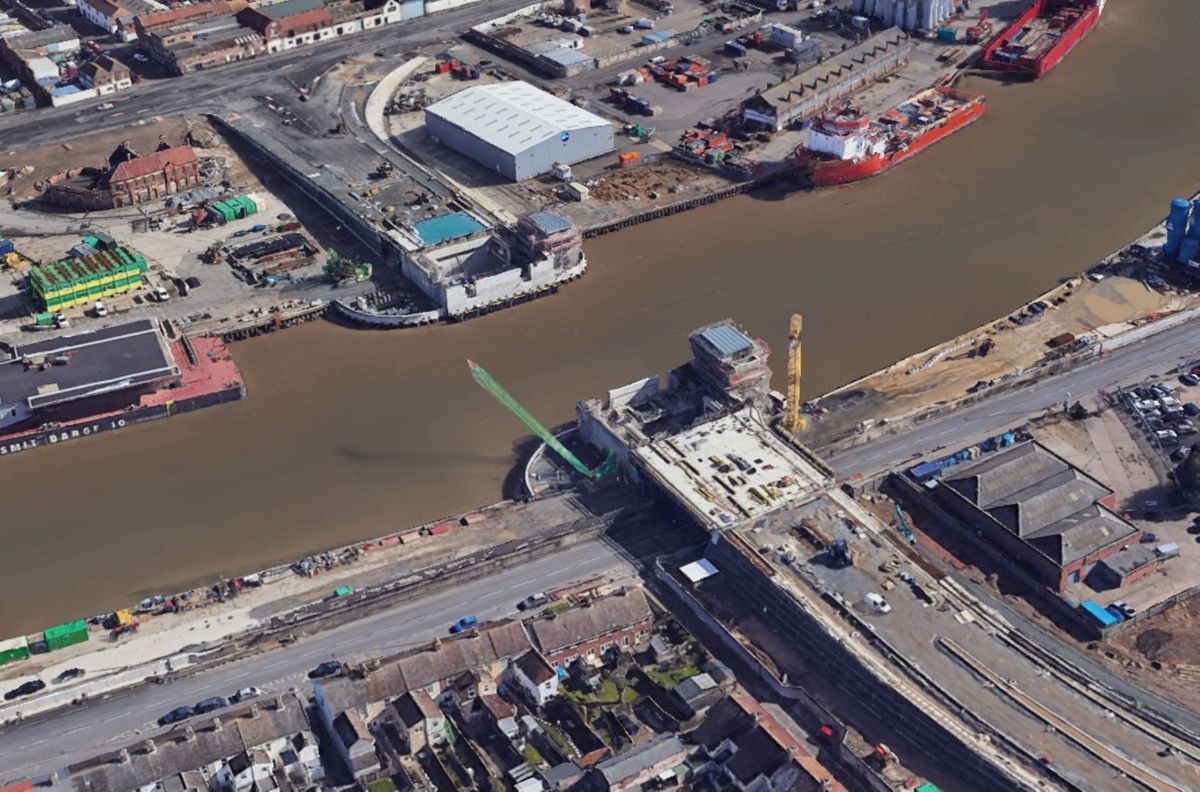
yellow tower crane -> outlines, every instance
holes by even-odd
[[[800,410],[801,346],[801,339],[803,322],[802,315],[794,314],[791,318],[789,333],[788,359],[787,366],[787,393],[786,410],[783,426],[789,432],[795,432],[805,428],[806,422]]]

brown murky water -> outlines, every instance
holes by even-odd
[[[1200,183],[1200,63],[1193,46],[1199,15],[1193,0],[1110,0],[1102,25],[1045,82],[1008,86],[978,79],[967,86],[988,93],[991,109],[981,122],[883,178],[840,190],[782,197],[738,199],[598,240],[589,248],[593,271],[555,297],[461,325],[395,333],[358,332],[318,323],[233,347],[248,380],[250,398],[240,403],[4,462],[4,573],[0,580],[0,637],[112,608],[142,594],[269,564],[497,499],[523,427],[471,381],[464,360],[477,359],[546,423],[566,420],[577,400],[649,372],[661,372],[687,356],[685,333],[702,323],[731,315],[782,349],[789,313],[805,313],[806,393],[820,392],[994,317],[1127,242],[1162,217],[1173,194],[1192,194]]]

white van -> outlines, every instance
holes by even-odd
[[[884,597],[877,593],[871,592],[864,597],[864,601],[867,606],[873,609],[876,613],[883,614],[890,612],[891,607]]]

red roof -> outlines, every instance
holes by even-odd
[[[33,784],[31,780],[22,780],[6,786],[0,787],[0,792],[30,792],[33,788]]]
[[[196,157],[193,151],[189,146],[181,145],[143,156],[121,163],[115,168],[110,178],[110,182],[119,182],[159,172],[169,165],[178,166],[196,162]]]
[[[177,25],[185,21],[232,13],[233,9],[232,4],[226,0],[215,0],[211,2],[205,2],[138,16],[137,18],[143,28],[148,30],[157,28]]]
[[[816,758],[812,756],[798,740],[755,699],[745,694],[735,693],[731,697],[744,711],[759,718],[759,726],[783,749],[790,753],[793,760],[817,783],[826,784],[825,788],[833,792],[848,792]]]

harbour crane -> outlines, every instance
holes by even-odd
[[[788,340],[787,383],[786,409],[783,426],[790,434],[803,429],[807,426],[805,419],[800,410],[801,344],[801,339],[803,322],[801,314],[794,314],[791,318]]]
[[[610,451],[604,463],[597,468],[591,469],[580,460],[567,448],[479,365],[468,359],[468,364],[473,379],[519,419],[529,429],[557,453],[559,457],[581,474],[592,480],[602,480],[616,471],[616,454]]]

